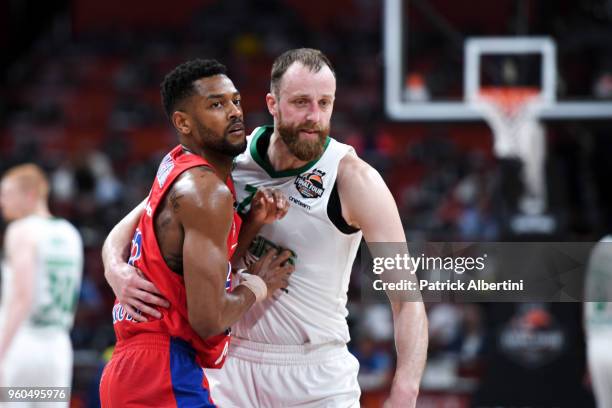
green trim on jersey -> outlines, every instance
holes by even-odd
[[[250,153],[256,163],[267,172],[270,177],[275,178],[279,178],[299,175],[300,174],[308,170],[316,164],[321,158],[323,154],[319,157],[309,162],[300,168],[281,171],[276,171],[268,161],[267,157],[262,158],[257,150],[257,144],[261,136],[267,133],[272,133],[273,127],[269,125],[260,127],[256,134],[252,138],[250,146]],[[329,145],[331,140],[331,137],[327,136],[323,152],[324,153]]]

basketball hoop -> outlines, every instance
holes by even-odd
[[[544,130],[538,118],[539,111],[546,105],[539,89],[528,87],[482,87],[477,94],[471,97],[470,103],[473,108],[480,112],[492,130],[494,137],[494,151],[496,156],[500,158],[515,158],[521,160],[523,164],[522,177],[525,185],[525,189],[521,202],[521,210],[528,214],[541,214],[545,209],[546,205],[544,171],[545,145],[545,135]]]
[[[479,90],[477,100],[478,98],[482,102],[494,104],[504,111],[507,115],[515,114],[528,103],[536,99],[539,99],[540,91],[538,88],[528,87],[506,87],[483,87]]]

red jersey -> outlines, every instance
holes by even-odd
[[[164,157],[160,165],[148,199],[145,211],[141,217],[132,241],[129,263],[139,269],[155,285],[171,305],[168,309],[158,309],[162,314],[162,319],[139,323],[133,320],[125,311],[122,305],[116,301],[113,310],[113,323],[118,343],[141,333],[160,333],[185,340],[195,349],[199,365],[210,368],[219,368],[223,365],[227,352],[230,336],[229,331],[206,339],[200,338],[190,325],[188,319],[185,284],[183,276],[171,270],[165,262],[158,246],[154,228],[154,216],[166,193],[178,176],[188,169],[198,166],[213,167],[201,157],[187,152],[179,145]],[[227,240],[227,255],[229,261],[236,247],[241,221],[234,209],[233,221]],[[231,292],[231,266],[228,261],[226,290]],[[235,198],[235,193],[232,181],[229,177],[226,183]]]

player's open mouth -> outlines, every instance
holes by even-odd
[[[229,128],[228,131],[229,134],[237,135],[240,134],[244,134],[244,125],[240,124],[236,125],[234,125]]]

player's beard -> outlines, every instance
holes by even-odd
[[[237,144],[232,144],[229,140],[229,128],[234,125],[242,121],[232,121],[226,128],[222,136],[217,135],[214,131],[198,121],[196,121],[199,135],[204,141],[205,147],[218,153],[231,157],[235,157],[242,153],[246,150],[247,142],[245,137],[243,141]]]
[[[322,128],[310,121],[303,122],[296,125],[286,124],[282,121],[282,117],[279,113],[278,126],[278,131],[281,138],[291,153],[300,160],[309,162],[318,158],[323,154],[325,144],[329,131],[329,126],[326,128]],[[316,131],[318,138],[315,140],[300,140],[300,130]]]

